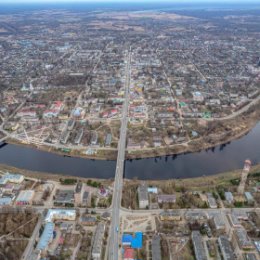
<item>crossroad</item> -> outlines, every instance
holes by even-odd
[[[124,164],[125,156],[126,140],[127,132],[128,114],[129,94],[129,90],[131,69],[130,65],[131,61],[131,47],[128,53],[126,68],[125,91],[125,99],[122,111],[121,127],[120,132],[120,137],[118,145],[118,154],[117,159],[115,179],[114,184],[114,188],[112,204],[112,218],[110,230],[110,243],[108,257],[109,260],[118,260],[119,243],[120,223],[120,209],[122,193],[123,183]]]

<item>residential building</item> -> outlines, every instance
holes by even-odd
[[[232,193],[230,192],[225,192],[225,200],[230,204],[232,204],[234,202],[234,198]]]
[[[45,251],[48,247],[48,245],[52,242],[53,238],[53,235],[55,224],[51,222],[49,222],[45,224],[44,229],[41,236],[39,241],[36,247],[37,250]]]
[[[161,239],[159,235],[155,235],[152,240],[152,260],[160,260],[162,259],[161,252]]]
[[[230,242],[227,236],[221,235],[223,236],[219,236],[217,242],[218,240],[218,243],[221,255],[223,259],[224,260],[235,260],[235,258],[234,251]]]
[[[158,202],[159,203],[175,203],[176,201],[176,195],[172,194],[161,194],[163,195],[159,195],[157,196]]]
[[[92,251],[92,256],[93,260],[101,260],[102,254],[103,245],[103,241],[105,229],[105,224],[101,223],[99,223],[96,229],[95,236],[94,234],[94,239]]]
[[[76,210],[72,209],[49,209],[45,218],[45,222],[51,222],[55,220],[65,220],[72,221],[76,219]]]
[[[193,247],[194,248],[195,256],[196,260],[205,260],[209,259],[207,257],[205,245],[203,241],[202,236],[199,231],[192,231],[192,235],[191,235]]]
[[[246,230],[243,228],[239,228],[235,229],[235,235],[240,248],[246,250],[255,248],[254,247],[254,246],[251,240],[248,236]]]
[[[9,182],[19,184],[23,182],[24,180],[24,176],[19,174],[15,174],[7,173],[1,177],[0,180],[0,185],[4,185]]]
[[[210,208],[214,208],[214,209],[218,207],[218,206],[215,199],[212,194],[213,193],[207,193],[207,196],[208,204]]]
[[[167,211],[160,213],[160,216],[159,217],[161,221],[179,221],[181,220],[181,216],[178,212],[174,211]]]
[[[142,209],[143,209],[149,206],[149,200],[147,188],[146,184],[143,182],[138,188],[138,192],[139,208]]]

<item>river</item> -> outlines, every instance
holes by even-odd
[[[126,161],[125,166],[125,177],[131,179],[135,177],[139,179],[159,179],[182,178],[196,177],[206,175],[211,175],[226,171],[242,168],[244,160],[248,158],[255,164],[260,163],[260,123],[258,123],[248,134],[225,145],[216,146],[215,148],[199,152],[154,158]],[[116,161],[91,160],[81,158],[65,157],[55,154],[37,150],[29,147],[8,144],[0,149],[0,163],[20,168],[37,171],[65,175],[69,175],[90,178],[113,178],[115,173]]]

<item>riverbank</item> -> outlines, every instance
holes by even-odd
[[[248,133],[260,120],[260,102],[257,105],[253,106],[248,110],[242,114],[232,119],[210,121],[204,120],[204,122],[210,130],[207,135],[196,139],[192,139],[188,142],[183,144],[177,144],[153,148],[145,148],[126,151],[126,159],[150,158],[155,157],[169,155],[176,155],[189,152],[192,153],[208,149],[231,142],[232,141],[240,138]],[[84,149],[75,149],[69,150],[68,148],[60,149],[62,148],[57,149],[52,146],[28,144],[14,139],[7,139],[6,142],[10,144],[21,145],[48,152],[58,154],[62,156],[74,157],[98,160],[117,160],[117,149],[97,148],[90,148],[95,152],[92,154],[87,154],[87,147]]]
[[[3,164],[0,164],[0,173],[8,172],[13,173],[18,173],[24,175],[25,177],[43,180],[44,181],[50,180],[59,182],[61,178],[62,179],[75,179],[79,181],[85,182],[90,179],[94,181],[98,181],[104,183],[108,184],[106,183],[112,184],[110,183],[114,180],[112,179],[106,179],[92,178],[75,176],[69,175],[57,174],[49,173],[45,172],[33,171],[22,169],[7,165]]]
[[[235,169],[237,170],[218,173],[214,175],[207,176],[205,175],[200,177],[188,178],[180,178],[176,179],[174,178],[166,180],[146,180],[147,184],[152,186],[156,186],[160,187],[162,183],[166,183],[175,182],[176,185],[183,186],[188,189],[195,191],[199,189],[202,190],[214,187],[217,185],[223,185],[229,182],[230,180],[240,178],[242,169]],[[114,178],[105,179],[95,178],[83,177],[68,175],[56,174],[44,172],[32,171],[18,168],[3,164],[0,164],[0,173],[8,172],[13,173],[18,173],[23,175],[26,177],[44,180],[58,181],[62,178],[71,179],[76,179],[85,182],[90,179],[95,181],[99,181],[103,183],[107,183],[111,184]],[[144,181],[137,178],[132,179],[124,179],[125,184],[139,184]],[[250,175],[255,173],[260,172],[260,164],[252,166],[250,171]]]

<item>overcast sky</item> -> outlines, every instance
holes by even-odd
[[[260,1],[260,0],[0,0],[0,3],[6,3],[4,4],[13,3],[44,3],[71,2],[119,2],[123,3],[124,2],[137,2],[154,3],[158,2],[159,3],[165,2],[170,3],[183,3],[187,2],[192,3],[196,2],[205,3],[242,3],[246,3],[250,2],[259,3]]]

